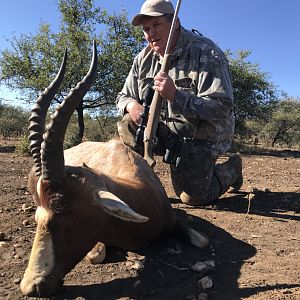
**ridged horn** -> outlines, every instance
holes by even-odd
[[[97,53],[96,44],[94,40],[93,45],[93,56],[89,71],[88,72],[81,82],[77,83],[76,87],[72,89],[62,102],[58,107],[53,115],[51,122],[47,127],[44,136],[44,140],[41,146],[42,178],[53,181],[61,181],[65,176],[65,172],[63,148],[64,137],[70,119],[74,111],[80,103],[91,86],[97,70]]]
[[[67,49],[65,49],[64,56],[58,74],[48,87],[40,94],[33,109],[31,110],[31,114],[29,120],[29,134],[30,150],[34,161],[35,171],[36,176],[40,176],[42,168],[41,161],[41,155],[40,151],[43,140],[43,136],[45,129],[45,121],[48,109],[52,100],[57,92],[63,80],[65,74],[67,59]]]

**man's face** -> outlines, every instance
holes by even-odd
[[[171,23],[166,17],[162,16],[161,17],[157,17],[145,18],[142,19],[142,27],[144,34],[144,36],[147,41],[151,47],[154,51],[162,56],[164,56],[165,49],[167,44],[169,34],[171,25]]]

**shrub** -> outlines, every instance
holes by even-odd
[[[16,147],[15,152],[22,155],[30,155],[30,145],[29,140],[27,135],[23,135],[23,136],[20,141],[16,144]]]

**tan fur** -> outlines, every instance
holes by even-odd
[[[172,230],[176,221],[175,216],[165,191],[158,177],[142,157],[117,140],[112,140],[106,143],[86,142],[64,151],[66,176],[61,182],[54,182],[40,178],[36,178],[34,172],[30,172],[29,186],[38,206],[36,217],[38,228],[30,257],[29,264],[21,284],[22,292],[27,295],[37,295],[46,296],[54,294],[58,288],[60,280],[99,242],[108,245],[120,247],[131,250],[145,246],[149,242]],[[47,282],[46,286],[43,281]]]

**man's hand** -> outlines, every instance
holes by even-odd
[[[126,109],[128,112],[132,120],[138,125],[140,124],[141,120],[141,112],[142,114],[144,109],[142,105],[137,102],[133,101],[127,104]]]
[[[169,75],[164,72],[159,72],[154,78],[154,89],[159,92],[162,97],[170,101],[173,101],[175,97],[176,91],[176,87],[173,81]]]

